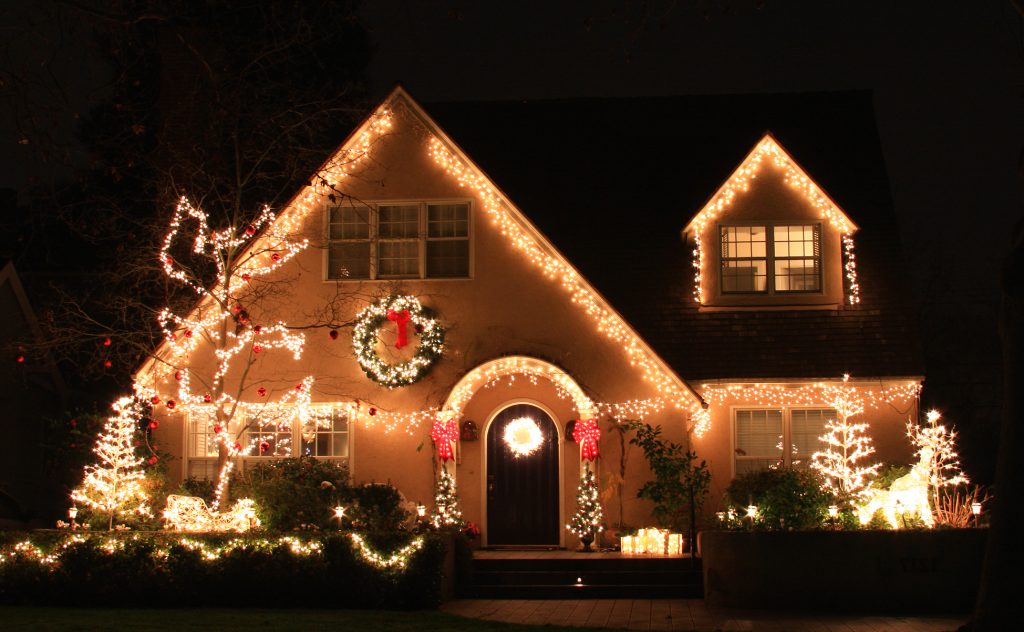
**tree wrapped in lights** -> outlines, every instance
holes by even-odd
[[[455,486],[455,481],[447,469],[442,465],[440,475],[436,483],[434,501],[435,507],[431,517],[431,522],[436,529],[460,529],[464,523]]]
[[[864,464],[864,460],[875,452],[871,438],[867,433],[869,426],[865,423],[853,423],[850,418],[864,413],[864,405],[856,396],[853,388],[845,386],[846,375],[843,386],[828,387],[829,403],[836,412],[835,418],[827,421],[825,426],[826,432],[819,440],[826,446],[812,455],[811,467],[822,475],[825,489],[835,495],[841,505],[851,509],[855,503],[863,500],[871,479],[881,467],[881,463]]]
[[[81,485],[71,493],[72,501],[107,517],[108,529],[113,529],[115,517],[135,514],[147,518],[152,517],[149,501],[143,485],[145,474],[142,468],[144,459],[136,453],[136,434],[144,412],[142,403],[131,397],[122,397],[112,405],[115,414],[109,417],[94,447],[98,462],[85,468],[85,476]]]
[[[586,465],[581,478],[577,494],[577,508],[567,528],[570,532],[579,537],[584,546],[584,551],[590,551],[592,543],[598,534],[604,530],[603,523],[603,511],[599,501],[598,487],[595,475],[590,466]]]
[[[164,308],[157,317],[164,334],[164,350],[157,354],[160,368],[143,376],[135,385],[136,393],[156,406],[187,413],[192,422],[204,425],[205,434],[215,442],[218,452],[218,477],[212,510],[217,511],[225,496],[235,458],[250,454],[291,455],[290,430],[294,419],[301,423],[303,436],[314,434],[318,425],[329,421],[311,405],[312,376],[303,377],[298,383],[273,393],[250,377],[257,364],[275,350],[289,351],[295,360],[300,359],[306,339],[282,322],[263,324],[254,322],[257,317],[252,311],[271,288],[272,280],[266,278],[308,246],[308,240],[296,238],[297,224],[287,217],[280,220],[266,207],[252,222],[216,230],[211,229],[208,215],[182,198],[177,206],[159,256],[165,275],[193,290],[200,297],[197,305],[184,316]],[[161,392],[167,383],[176,383],[176,393],[170,396]]]
[[[930,410],[926,416],[927,423],[921,425],[908,422],[907,434],[915,450],[915,454],[927,468],[928,492],[929,501],[932,507],[938,509],[941,505],[940,496],[945,489],[968,484],[970,479],[962,472],[956,448],[956,431],[939,423],[942,414],[935,410]]]

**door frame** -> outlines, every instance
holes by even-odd
[[[558,518],[559,530],[558,547],[565,547],[565,533],[561,526],[563,522],[565,496],[563,486],[563,467],[564,429],[558,418],[550,408],[539,401],[527,398],[515,398],[504,402],[495,408],[488,416],[482,432],[483,438],[482,444],[483,450],[481,484],[482,516],[481,521],[481,546],[487,546],[489,533],[487,524],[489,513],[487,487],[488,471],[488,438],[492,423],[500,413],[506,409],[516,405],[525,404],[536,407],[548,415],[556,429],[557,443],[556,453],[558,472]]]

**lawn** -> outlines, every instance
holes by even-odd
[[[594,628],[520,625],[464,618],[436,611],[394,612],[390,611],[247,609],[92,609],[74,608],[0,607],[0,627],[6,632],[14,630],[130,630],[137,631],[195,629],[224,630],[284,630],[288,629],[321,630],[351,629],[355,630],[429,632],[491,631],[526,632],[536,630],[548,632],[584,632]]]

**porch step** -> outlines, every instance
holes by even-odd
[[[526,559],[474,558],[472,580],[467,597],[517,599],[664,598],[701,598],[703,594],[701,561],[687,558],[635,558],[605,557],[593,559],[543,557],[539,556]]]

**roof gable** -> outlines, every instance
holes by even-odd
[[[687,380],[742,378],[817,379],[840,376],[918,376],[923,371],[903,271],[905,266],[869,92],[855,92],[439,103],[425,107],[512,199],[673,369]],[[680,234],[694,209],[701,209],[735,170],[747,148],[756,147],[770,128],[773,140],[800,158],[800,169],[818,179],[818,187],[858,228],[855,239],[861,303],[837,309],[706,312],[694,299],[693,249]]]
[[[621,345],[630,362],[657,391],[681,408],[696,413],[697,424],[703,419],[703,401],[641,337],[633,328],[466,154],[401,86],[397,86],[324,164],[320,176],[297,193],[281,211],[270,226],[267,235],[299,230],[308,215],[355,171],[355,164],[372,154],[374,139],[391,127],[391,111],[402,106],[414,114],[430,135],[430,153],[435,162],[463,186],[479,196],[487,213],[513,247],[524,253],[537,268],[550,279],[557,280],[570,300],[578,304],[593,321],[597,330]],[[140,375],[152,369],[154,363],[150,360],[136,375]],[[258,245],[262,235],[247,246],[251,250]]]

